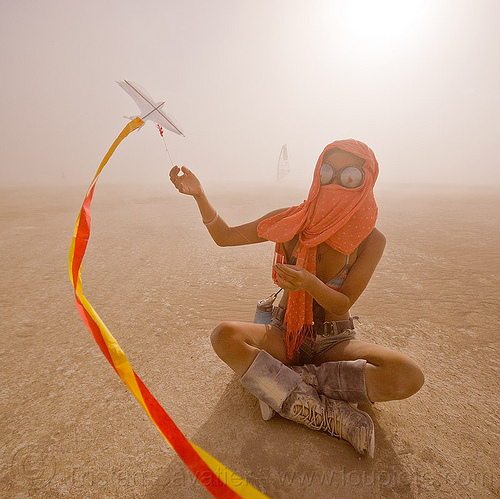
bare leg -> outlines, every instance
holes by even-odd
[[[292,365],[294,359],[288,359],[286,355],[286,348],[280,330],[274,326],[259,324],[236,322],[223,322],[216,327],[211,335],[212,346],[217,354],[237,375],[242,376],[248,369],[261,349],[264,350],[286,365]]]
[[[332,400],[318,393],[315,388],[302,381],[301,376],[286,366],[293,365],[298,359],[288,359],[281,331],[274,326],[248,323],[225,322],[216,327],[211,336],[212,345],[217,355],[241,377],[242,385],[260,400],[263,411],[263,419],[269,419],[264,414],[275,411],[285,418],[301,423],[314,430],[323,430],[333,436],[342,438],[350,442],[356,450],[362,454],[366,453],[372,457],[374,452],[374,426],[370,417],[365,413],[351,406],[348,402],[341,400]]]
[[[356,340],[347,340],[333,347],[319,357],[316,362],[317,366],[325,362],[363,359],[367,360],[365,375],[368,398],[373,402],[379,402],[406,398],[417,392],[424,383],[424,376],[418,364],[408,356],[385,347]]]

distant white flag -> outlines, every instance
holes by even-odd
[[[290,171],[288,156],[287,146],[288,145],[284,144],[281,149],[277,167],[277,181],[283,180],[283,179]]]

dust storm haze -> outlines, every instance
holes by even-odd
[[[257,301],[277,290],[271,276],[273,243],[220,248],[211,238],[191,197],[179,195],[167,178],[171,164],[157,129],[149,122],[122,142],[102,173],[92,206],[92,233],[81,274],[86,296],[130,359],[131,365],[187,437],[272,499],[352,497],[387,498],[499,497],[498,373],[500,369],[498,323],[500,304],[500,178],[498,157],[500,102],[500,2],[496,0],[266,0],[87,0],[0,0],[0,99],[2,118],[0,125],[0,371],[4,378],[0,395],[0,489],[5,497],[91,497],[204,499],[208,495],[160,435],[105,360],[79,316],[68,272],[68,252],[84,192],[109,147],[138,107],[114,81],[126,79],[142,85],[178,121],[187,137],[164,133],[173,162],[187,166],[200,177],[214,206],[229,225],[238,225],[304,200],[319,153],[334,139],[353,137],[368,143],[381,165],[375,192],[379,209],[377,226],[387,238],[386,250],[364,294],[353,304],[352,314],[360,317],[356,338],[400,351],[414,358],[425,372],[426,383],[415,396],[368,407],[376,426],[376,458],[360,458],[349,444],[279,418],[263,423],[257,402],[211,348],[210,333],[222,320],[252,322]],[[282,145],[287,143],[291,173],[277,185],[276,168]],[[288,471],[298,472],[298,481],[285,481]]]
[[[205,182],[260,182],[272,184],[281,145],[288,144],[291,172],[286,182],[309,186],[312,169],[324,145],[338,138],[355,137],[373,148],[381,166],[379,185],[404,184],[497,186],[500,180],[496,148],[499,138],[500,92],[500,68],[498,50],[500,43],[500,3],[494,0],[397,2],[379,1],[375,10],[369,1],[182,1],[102,1],[0,1],[0,58],[2,73],[0,98],[2,113],[0,182],[5,186],[22,183],[77,185],[87,184],[108,147],[126,123],[122,115],[137,115],[136,105],[114,81],[128,78],[146,88],[184,128],[185,138],[167,132],[166,139],[174,163],[190,167]],[[165,184],[170,163],[156,129],[151,122],[122,145],[100,182]]]

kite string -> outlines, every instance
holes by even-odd
[[[166,142],[164,138],[164,134],[163,129],[160,124],[156,124],[156,125],[163,140],[165,146],[165,150],[167,151],[169,157],[173,167],[174,166],[175,166],[173,162],[167,147]],[[243,238],[247,240],[247,242],[252,243],[252,241],[236,227],[235,228],[235,229]]]
[[[163,129],[160,124],[156,124],[156,125],[163,140],[165,147],[165,149],[169,157],[172,166],[175,166],[172,159],[170,154],[164,137]]]
[[[163,129],[160,124],[156,124],[156,125],[163,140],[165,146],[165,150],[166,150],[170,159],[172,166],[175,166],[173,162],[167,147],[166,142],[164,138],[164,134]],[[237,232],[249,243],[251,244],[252,242],[251,240],[236,227],[234,227]]]

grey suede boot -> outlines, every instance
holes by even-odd
[[[361,454],[367,454],[373,457],[374,449],[374,426],[370,417],[365,413],[355,408],[345,401],[341,400],[333,400],[319,394],[314,387],[303,382],[301,376],[262,349],[241,379],[242,385],[268,406],[285,418],[302,424],[314,430],[322,430],[332,435],[348,441]]]
[[[291,366],[291,369],[300,375],[303,381],[315,388],[318,393],[326,395],[329,398],[337,400],[344,400],[351,403],[361,403],[370,404],[371,402],[367,396],[365,380],[365,372],[366,360],[362,359],[351,361],[346,361],[326,362],[318,366],[311,364],[299,366]],[[263,420],[269,420],[274,416],[275,411],[261,400],[260,405]]]
[[[346,361],[326,362],[317,366],[313,364],[309,364],[301,366],[293,366],[292,369],[299,374],[304,382],[314,387],[318,392],[336,400],[343,400],[353,403],[371,404],[367,395],[365,379],[365,372],[366,360],[362,359],[352,361]]]

